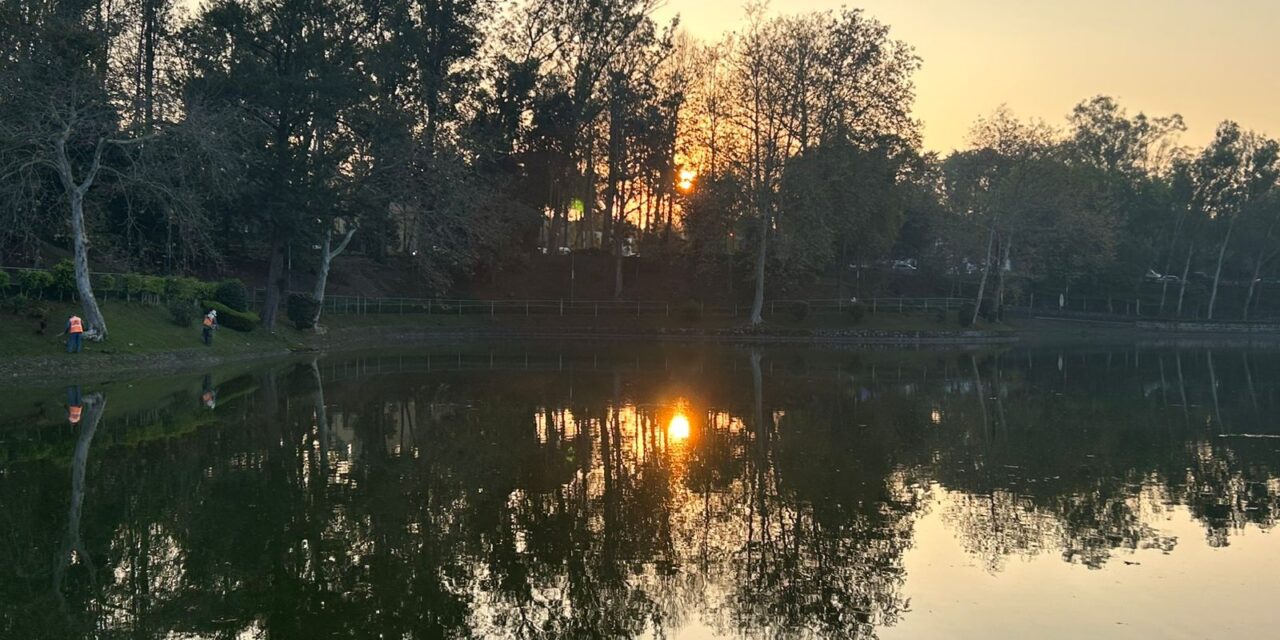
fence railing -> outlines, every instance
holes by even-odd
[[[435,315],[544,316],[611,317],[631,316],[646,317],[695,316],[700,317],[747,317],[751,311],[751,304],[715,304],[653,300],[514,299],[413,298],[395,297],[382,298],[340,295],[326,295],[323,305],[323,313],[337,315],[412,314]],[[930,298],[875,297],[862,299],[789,299],[766,300],[762,313],[768,317],[781,314],[844,313],[859,305],[868,314],[933,312],[957,309],[967,301],[957,298],[934,297]],[[257,290],[254,298],[259,305],[264,298],[263,290]]]

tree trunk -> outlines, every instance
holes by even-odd
[[[280,304],[288,275],[285,263],[285,256],[286,246],[280,232],[276,229],[273,233],[265,292],[265,298],[260,318],[262,325],[269,330],[274,330]]]
[[[1005,269],[1009,262],[1011,247],[1011,234],[1004,239],[1004,247],[1000,261],[997,270],[998,281],[995,309],[996,316],[998,320],[1003,320],[1003,315],[1005,288]]]
[[[975,304],[971,320],[971,325],[976,324],[980,312],[981,304],[985,294],[985,289],[989,273],[995,236],[995,227],[993,224],[989,231],[989,237],[980,284],[976,295]]]
[[[765,206],[761,212],[761,225],[755,269],[755,289],[750,320],[750,324],[755,326],[763,323],[764,282],[767,253],[767,240],[769,232],[771,214]]]
[[[313,298],[316,302],[316,308],[312,324],[318,326],[324,301],[328,275],[330,270],[332,260],[340,255],[348,245],[358,227],[353,226],[346,231],[342,241],[336,249],[331,250],[331,244],[332,236],[331,232],[326,232],[322,244],[321,260],[313,290]]]
[[[1221,273],[1223,263],[1226,249],[1230,241],[1238,215],[1233,215],[1229,223],[1227,232],[1220,247],[1215,272],[1207,314],[1207,319],[1212,321],[1218,291]]]
[[[1259,250],[1252,276],[1250,282],[1242,316],[1242,321],[1248,321],[1250,308],[1254,300],[1256,287],[1264,263],[1268,260],[1267,249],[1275,228],[1276,220],[1273,219],[1268,228],[1263,247]]]
[[[1183,310],[1183,305],[1191,261],[1194,250],[1194,244],[1188,246],[1187,256],[1184,265],[1180,287],[1176,312],[1176,316],[1181,318]]]
[[[96,330],[100,339],[105,339],[107,335],[107,326],[92,289],[87,259],[88,243],[84,220],[83,205],[83,196],[78,193],[72,193],[70,199],[74,254],[73,261],[77,289],[87,324]]]

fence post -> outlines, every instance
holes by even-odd
[[[491,318],[495,318],[495,305],[494,301],[491,300],[490,305],[490,312]]]
[[[562,316],[564,315],[564,303],[563,299],[559,299],[559,315]]]
[[[1135,300],[1135,309],[1136,311],[1135,315],[1141,316],[1141,299],[1139,298]]]
[[[640,317],[641,313],[641,301],[637,299],[636,305],[637,317]]]
[[[770,315],[771,317],[775,315],[776,309],[776,301],[771,301],[770,304]]]
[[[903,309],[903,300],[900,296],[899,301],[899,308],[898,310],[900,314],[902,313]]]
[[[594,312],[594,316],[598,318],[598,302],[594,303],[593,304]]]
[[[462,309],[463,307],[463,301],[458,299],[457,303],[458,315],[462,315],[463,313]]]
[[[878,305],[878,298],[873,297],[873,315],[877,313]]]
[[[525,306],[526,317],[528,317],[529,313],[529,303],[526,299]]]

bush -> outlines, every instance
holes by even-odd
[[[191,327],[199,313],[194,301],[174,298],[169,300],[167,307],[173,321],[175,325],[182,327]]]
[[[688,322],[696,322],[701,321],[703,314],[703,306],[697,302],[692,301],[688,301],[681,304],[678,309],[678,314],[681,319]]]
[[[127,298],[131,300],[134,296],[138,296],[142,294],[144,290],[144,278],[140,274],[131,273],[124,275],[124,288]]]
[[[142,284],[141,289],[142,293],[157,297],[163,296],[165,291],[165,279],[157,276],[142,276]]]
[[[237,279],[230,279],[217,284],[214,292],[211,297],[214,300],[221,303],[234,310],[243,312],[248,310],[248,293],[244,283]]]
[[[974,304],[971,302],[964,302],[959,309],[957,315],[958,324],[962,327],[969,327],[973,324]]]
[[[10,285],[11,279],[8,273],[4,271],[0,271],[0,295],[3,295],[3,291]]]
[[[257,313],[236,311],[218,302],[210,300],[206,300],[201,303],[204,309],[214,310],[218,312],[218,324],[239,332],[250,332],[259,324],[260,319]]]
[[[293,322],[298,329],[308,329],[314,327],[314,321],[319,305],[318,301],[309,295],[301,294],[289,294],[287,301],[286,310],[288,318]]]
[[[194,278],[169,276],[165,278],[163,294],[167,301],[180,301],[193,302],[206,296],[200,295],[204,284]]]
[[[50,288],[53,283],[53,276],[44,271],[33,271],[24,271],[20,277],[20,285],[23,292],[28,296],[42,297],[44,290]]]
[[[52,286],[53,290],[57,292],[60,297],[73,294],[77,289],[75,275],[75,267],[71,260],[65,259],[56,264],[51,270]]]
[[[101,291],[109,293],[116,291],[117,283],[115,277],[109,274],[105,274],[99,279],[98,288]]]
[[[804,301],[797,301],[792,304],[791,313],[793,320],[799,322],[803,321],[808,317],[810,310],[810,306],[808,302]]]
[[[860,302],[854,302],[849,308],[848,312],[853,323],[856,324],[861,324],[867,313],[867,308],[865,304]]]

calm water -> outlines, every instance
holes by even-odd
[[[1271,533],[1280,503],[1280,352],[1231,350],[859,351],[687,347],[471,347],[293,362],[200,375],[79,385],[79,422],[68,424],[76,388],[0,389],[0,638],[877,637],[881,638],[1274,637],[1280,618],[1280,539]]]

